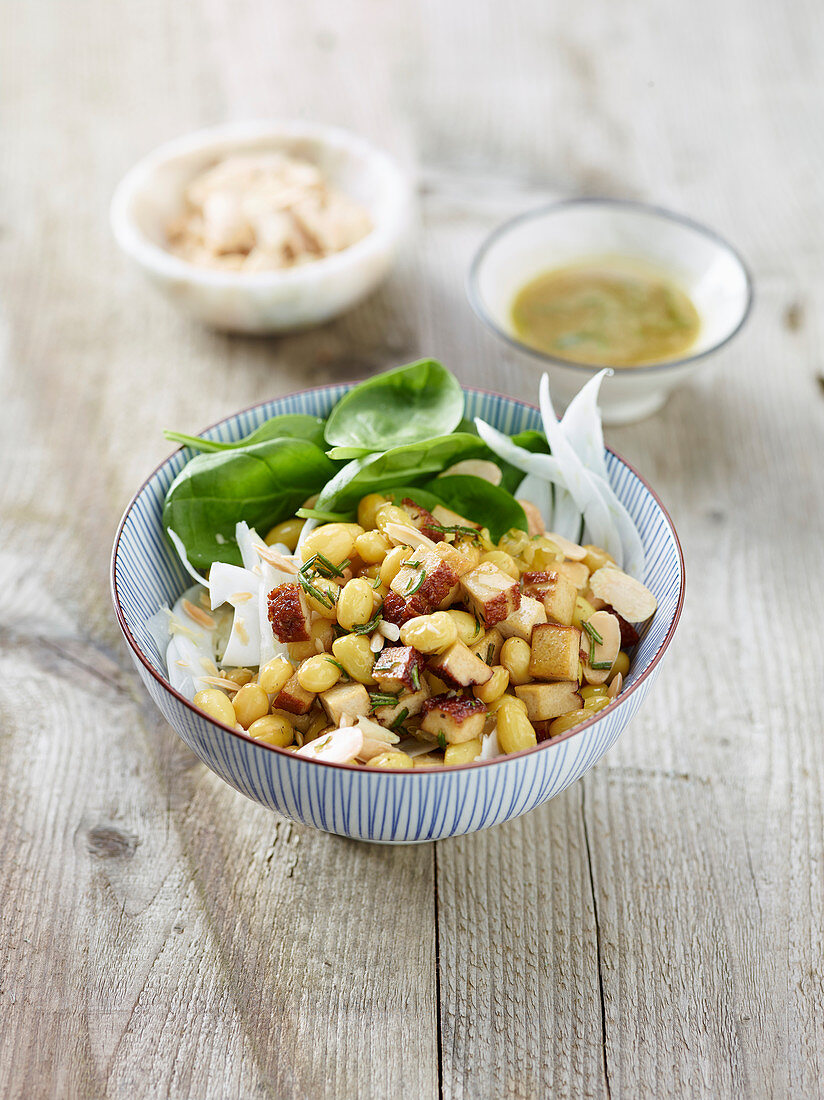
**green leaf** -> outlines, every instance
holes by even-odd
[[[413,486],[393,487],[383,490],[384,495],[390,498],[393,503],[401,504],[404,499],[409,499],[431,512],[434,507],[445,504],[438,496],[429,489]]]
[[[248,436],[236,442],[220,442],[169,430],[163,433],[169,441],[190,447],[204,453],[215,453],[234,450],[246,446],[276,438],[291,438],[308,440],[323,450],[325,444],[324,435],[325,421],[320,418],[303,414],[284,414],[271,418],[260,425]]]
[[[163,526],[174,530],[182,540],[190,560],[196,568],[206,569],[216,560],[240,565],[241,559],[235,540],[235,524],[242,519],[263,534],[273,525],[294,515],[301,502],[323,488],[337,468],[314,443],[303,439],[276,438],[223,452],[197,455],[186,464],[167,491],[163,513]]]
[[[324,488],[315,505],[315,510],[354,513],[362,496],[372,492],[382,492],[395,486],[423,482],[462,459],[487,457],[491,454],[486,446],[477,436],[455,433],[396,448],[347,463]]]
[[[326,442],[333,448],[364,448],[370,451],[385,451],[399,446],[413,444],[452,432],[461,420],[464,404],[463,392],[455,377],[435,359],[424,359],[377,375],[356,386],[341,398],[329,416],[325,431]]]
[[[437,478],[437,492],[447,507],[462,516],[489,529],[492,540],[496,542],[508,531],[513,528],[528,531],[527,520],[523,509],[510,492],[481,478],[464,475]]]

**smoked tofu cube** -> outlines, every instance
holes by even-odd
[[[457,597],[459,579],[471,568],[471,562],[462,554],[448,543],[440,543],[427,550],[416,553],[408,564],[404,564],[390,585],[390,589],[396,594],[406,599],[416,596],[432,607],[446,607]]]
[[[527,715],[531,722],[539,722],[548,721],[560,716],[583,708],[583,699],[578,690],[577,678],[575,681],[521,685],[515,687],[515,693],[526,705]]]
[[[400,691],[396,705],[382,705],[375,708],[372,717],[382,725],[390,728],[393,723],[399,720],[403,722],[406,718],[418,715],[431,694],[428,684],[422,679],[420,689],[416,691]]]
[[[579,591],[583,591],[588,587],[590,574],[586,565],[581,561],[563,561],[553,565],[553,570],[565,578]]]
[[[285,643],[307,641],[311,638],[310,629],[311,622],[310,611],[302,587],[296,583],[284,583],[274,588],[268,595],[268,616],[274,633],[278,640]]]
[[[492,626],[501,622],[520,607],[521,597],[519,583],[491,562],[483,562],[461,578],[461,588],[476,614],[481,617],[487,626]]]
[[[465,688],[486,683],[492,676],[492,669],[466,645],[460,641],[456,641],[446,651],[431,658],[428,663],[429,669],[446,684],[454,688]]]
[[[441,526],[430,511],[409,498],[404,498],[401,502],[402,507],[410,514],[412,525],[434,542],[444,542],[444,533],[434,528]]]
[[[315,698],[315,694],[305,689],[299,684],[296,672],[288,680],[273,703],[276,708],[298,715],[307,714],[313,705]]]
[[[400,627],[414,617],[430,613],[432,609],[430,604],[415,594],[407,599],[390,590],[384,599],[382,610],[383,619]]]
[[[441,694],[433,697],[426,701],[422,711],[424,715],[420,729],[436,737],[441,744],[458,744],[483,734],[487,711],[486,706],[478,700],[453,694]]]
[[[372,669],[372,675],[384,692],[415,691],[420,689],[424,661],[422,656],[414,647],[402,646],[383,647],[379,654]]]
[[[578,675],[581,631],[574,627],[551,623],[535,625],[531,640],[531,656],[528,673],[535,679],[547,681],[577,681]]]
[[[555,571],[523,574],[523,592],[541,600],[548,620],[562,625],[572,625],[578,591],[573,583],[566,577]]]
[[[519,608],[498,624],[497,629],[504,638],[517,637],[529,642],[531,638],[533,627],[539,624],[546,623],[547,617],[543,604],[538,600],[530,596],[522,596]]]
[[[470,646],[471,651],[479,657],[486,663],[491,666],[499,664],[500,653],[504,638],[497,627],[486,631],[482,638]]]
[[[340,725],[341,718],[345,715],[352,719],[370,714],[371,703],[367,689],[363,684],[351,682],[337,685],[319,694],[320,701],[332,725],[336,727]]]

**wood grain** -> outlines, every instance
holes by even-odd
[[[0,1092],[2,1097],[338,1097],[821,1096],[824,1077],[824,644],[817,623],[824,528],[822,334],[822,10],[810,0],[784,8],[740,0],[632,8],[598,0],[574,11],[541,3],[285,3],[148,0],[139,6],[77,0],[71,6],[6,4],[0,56],[0,820]],[[758,307],[745,334],[650,421],[608,432],[608,440],[650,479],[675,518],[687,560],[690,585],[683,623],[651,699],[607,759],[580,783],[526,818],[481,835],[403,851],[356,845],[288,824],[248,803],[204,770],[158,718],[131,667],[108,606],[107,571],[111,535],[130,493],[166,451],[162,427],[195,430],[241,406],[302,386],[363,375],[422,353],[438,355],[467,382],[531,398],[535,368],[482,330],[464,301],[463,273],[482,236],[505,217],[563,193],[639,196],[701,217],[737,242],[757,276]],[[419,178],[420,216],[416,241],[384,288],[348,316],[315,332],[268,341],[205,332],[177,314],[126,268],[109,235],[105,210],[115,182],[138,156],[164,139],[216,120],[272,115],[317,118],[353,127],[393,151]]]

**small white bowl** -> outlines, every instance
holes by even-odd
[[[600,402],[604,422],[611,424],[630,423],[660,410],[671,392],[699,362],[721,348],[741,329],[750,311],[753,294],[752,280],[743,261],[734,249],[710,229],[681,216],[658,208],[628,201],[584,198],[561,202],[522,214],[498,227],[483,243],[470,268],[467,291],[473,309],[491,330],[520,351],[537,360],[550,376],[552,392],[565,405],[580,388],[587,375],[591,376],[603,366],[568,362],[528,346],[515,335],[511,318],[513,300],[526,283],[546,271],[595,257],[622,256],[648,263],[672,276],[693,300],[702,321],[696,342],[685,357],[642,366],[617,368],[601,387]]]
[[[135,165],[117,187],[111,205],[111,225],[119,246],[175,304],[210,326],[224,330],[263,334],[312,327],[343,313],[369,294],[387,274],[409,223],[412,193],[408,179],[392,159],[356,135],[337,128],[295,121],[228,124],[200,131],[162,145]],[[181,212],[185,187],[196,175],[232,153],[280,150],[315,163],[329,182],[368,209],[374,229],[360,241],[339,253],[288,270],[246,273],[201,268],[173,254],[166,247],[166,225]]]

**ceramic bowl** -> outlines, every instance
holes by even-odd
[[[605,424],[619,424],[638,420],[661,409],[673,389],[703,361],[727,344],[741,329],[749,313],[753,294],[752,280],[739,254],[713,231],[680,215],[639,203],[605,199],[576,199],[546,206],[520,215],[498,227],[481,245],[468,275],[468,295],[475,312],[495,334],[509,343],[538,368],[549,373],[553,395],[562,407],[601,366],[571,363],[529,347],[515,335],[511,320],[512,302],[524,285],[545,271],[593,258],[620,256],[642,261],[674,278],[691,297],[702,319],[698,339],[685,357],[656,364],[618,368],[601,386],[600,401]]]
[[[523,752],[491,761],[431,770],[377,770],[312,761],[285,750],[260,744],[242,733],[211,720],[168,684],[163,656],[144,624],[162,605],[170,606],[190,583],[160,526],[165,491],[192,453],[184,448],[171,455],[145,482],[126,509],[114,542],[111,580],[115,611],[140,677],[167,720],[196,755],[221,778],[250,799],[299,822],[356,839],[386,842],[419,842],[468,833],[502,823],[547,801],[583,775],[614,743],[650,691],[678,622],[684,597],[684,565],[673,524],[657,497],[640,476],[615,453],[606,453],[610,482],[638,525],[646,552],[646,583],[657,597],[659,608],[638,646],[621,697],[592,719],[567,734]],[[279,413],[327,414],[349,387],[340,385],[316,389],[266,402],[230,417],[202,434],[209,438],[233,442],[251,432],[264,420]],[[467,390],[466,416],[480,416],[507,433],[541,426],[538,409],[505,397]]]
[[[356,135],[337,128],[293,121],[229,124],[194,133],[161,146],[138,163],[119,184],[111,203],[111,222],[115,238],[124,252],[174,304],[208,325],[224,330],[261,334],[301,329],[323,323],[351,308],[373,290],[388,272],[407,229],[411,210],[410,183],[392,159]],[[192,178],[227,155],[244,152],[268,152],[276,150],[317,163],[327,180],[368,209],[374,228],[365,238],[339,253],[287,270],[245,273],[202,268],[174,255],[165,247],[165,226],[181,212],[183,191]]]

